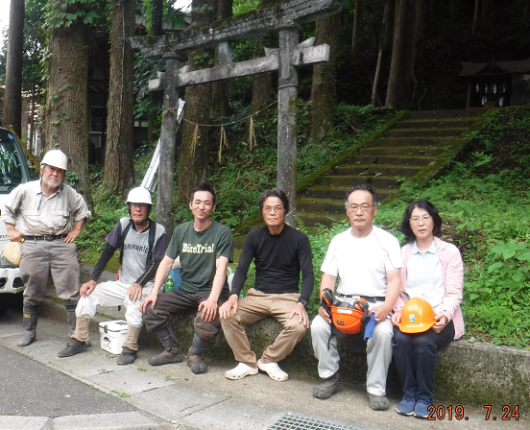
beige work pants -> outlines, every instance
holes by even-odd
[[[306,329],[299,321],[298,314],[289,319],[290,314],[300,298],[300,294],[265,294],[254,289],[250,289],[245,297],[238,301],[238,310],[236,314],[231,313],[230,319],[221,319],[224,335],[234,354],[236,361],[255,366],[257,362],[255,354],[251,350],[243,325],[256,322],[270,316],[282,324],[283,328],[273,344],[268,346],[263,354],[264,358],[274,362],[279,362],[292,352],[294,348],[304,336]]]
[[[80,276],[76,245],[72,243],[65,243],[63,239],[52,241],[27,241],[22,244],[22,257],[19,268],[22,280],[26,286],[24,293],[25,302],[38,306],[44,299],[50,273],[57,291],[57,296],[68,304],[76,305],[79,300]]]

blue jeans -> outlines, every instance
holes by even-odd
[[[431,329],[423,333],[410,334],[401,332],[397,327],[394,327],[393,348],[393,358],[397,368],[403,387],[403,396],[415,399],[424,399],[432,401],[433,394],[433,390],[436,368],[436,360],[437,352],[450,344],[454,337],[454,326],[451,320],[440,333],[436,333]]]

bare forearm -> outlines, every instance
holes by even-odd
[[[326,288],[329,289],[333,292],[335,291],[335,286],[337,277],[326,273],[323,273],[320,288],[320,294],[323,294],[322,293]]]
[[[155,275],[154,285],[153,290],[153,294],[157,294],[161,287],[164,283],[168,276],[173,266],[174,260],[170,258],[166,255],[162,260],[159,265]]]

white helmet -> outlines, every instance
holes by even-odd
[[[141,187],[138,187],[131,190],[128,195],[127,200],[127,204],[134,203],[141,203],[145,204],[152,205],[151,193],[145,188]]]
[[[44,156],[41,162],[41,167],[46,164],[60,169],[67,170],[67,163],[68,163],[66,155],[60,150],[49,150]]]

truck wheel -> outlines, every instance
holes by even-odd
[[[17,294],[0,294],[0,315],[6,312],[12,308],[22,309],[23,297],[23,293]]]

